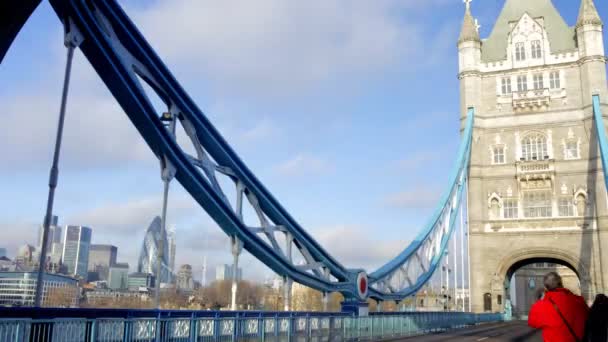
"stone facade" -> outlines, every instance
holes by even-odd
[[[469,33],[459,40],[459,73],[461,97],[461,126],[465,123],[468,107],[475,107],[475,117],[468,189],[472,305],[475,312],[483,312],[490,300],[493,313],[503,311],[505,301],[508,297],[511,276],[518,268],[540,261],[555,261],[576,271],[580,278],[582,295],[590,299],[595,293],[608,291],[608,272],[602,272],[608,265],[608,202],[596,137],[591,103],[593,94],[599,94],[604,115],[608,115],[608,94],[602,26],[597,20],[585,20],[595,8],[590,0],[582,0],[581,15],[575,27],[569,27],[549,0],[506,0],[504,8],[490,36],[483,40],[470,33],[472,17],[468,2],[463,28]]]

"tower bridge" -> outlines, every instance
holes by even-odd
[[[439,269],[458,227],[468,229],[469,288],[471,308],[459,316],[390,317],[392,334],[412,323],[423,332],[501,318],[481,313],[504,313],[510,302],[510,279],[519,268],[541,262],[553,262],[570,268],[580,279],[581,293],[588,299],[607,289],[608,273],[603,272],[607,264],[608,230],[607,162],[608,150],[603,113],[608,113],[608,93],[602,21],[592,0],[582,0],[576,25],[570,28],[550,0],[507,0],[488,38],[481,39],[471,0],[466,1],[464,20],[458,42],[461,140],[449,181],[435,211],[410,245],[377,270],[349,269],[323,248],[260,182],[192,100],[115,0],[49,0],[64,28],[68,55],[58,137],[60,143],[72,56],[77,49],[83,53],[160,162],[165,192],[160,230],[164,235],[168,189],[173,180],[178,181],[231,239],[235,267],[243,248],[284,278],[286,300],[294,281],[325,293],[340,292],[345,296],[344,310],[366,316],[367,300],[399,302],[418,293]],[[331,330],[353,324],[366,333],[373,330],[377,318],[383,330],[387,321],[380,316],[363,322],[347,316],[310,318],[296,315],[284,317],[289,332],[303,319],[310,334],[313,323]],[[40,1],[26,0],[8,6],[5,29],[0,32],[0,58],[4,57],[13,39]],[[256,323],[260,334],[260,322],[273,322],[278,335],[283,318],[245,315],[229,320],[218,314],[211,319],[212,336],[231,323],[233,337],[237,335],[237,326]],[[51,174],[49,204],[45,225],[47,231],[52,215],[52,198],[58,175],[54,163]],[[166,330],[180,314],[157,312],[157,319],[165,319]],[[150,101],[152,96],[161,98],[167,110],[159,114]],[[175,138],[176,126],[181,126],[190,140],[185,145]],[[206,319],[199,313],[190,313],[189,332],[194,321]],[[253,222],[243,215],[246,205],[256,216]],[[230,179],[233,188],[226,188],[220,178]],[[158,337],[162,333],[151,328],[151,334]],[[91,320],[97,314],[88,312],[86,318]],[[237,286],[233,285],[233,309]],[[67,310],[59,316],[76,314]],[[18,315],[32,315],[27,309]],[[119,318],[131,315],[121,312]]]

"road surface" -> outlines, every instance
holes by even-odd
[[[494,324],[486,324],[477,326],[472,328],[457,330],[449,332],[408,338],[397,340],[406,342],[410,341],[431,342],[447,341],[448,342],[537,342],[542,342],[541,331],[536,331],[528,327],[525,321],[517,321],[508,323]]]

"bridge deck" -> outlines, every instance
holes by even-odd
[[[542,342],[542,337],[540,331],[529,328],[525,321],[514,321],[516,322],[486,324],[470,328],[450,331],[449,332],[426,335],[396,340],[394,341],[404,341],[437,342],[441,341],[460,342]]]

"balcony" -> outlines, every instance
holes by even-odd
[[[542,160],[520,161],[516,163],[517,172],[516,176],[522,189],[533,189],[552,188],[552,185],[555,174],[555,169],[554,160],[546,158]]]
[[[548,108],[551,98],[551,94],[549,89],[546,88],[542,89],[536,89],[518,92],[513,92],[512,97],[512,102],[514,110],[518,111],[531,110],[536,110]]]

